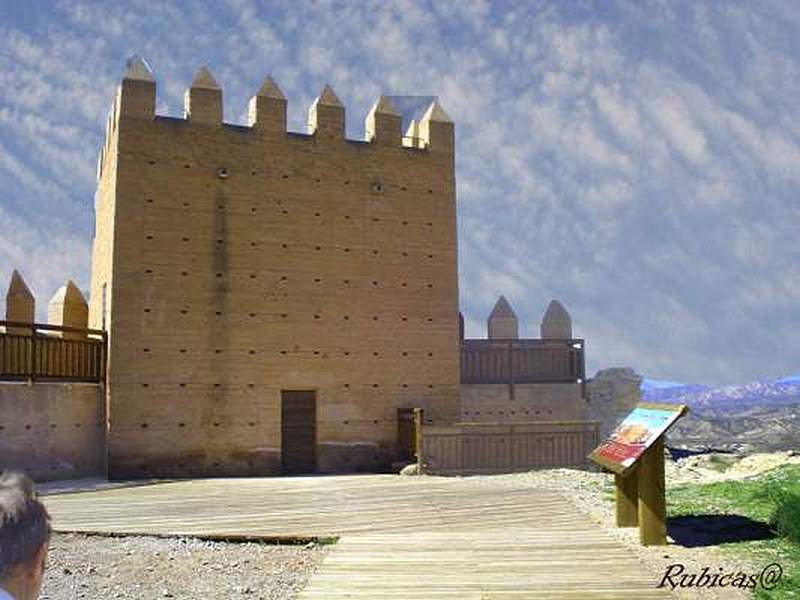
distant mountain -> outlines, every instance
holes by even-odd
[[[800,449],[800,374],[775,380],[714,387],[700,384],[681,384],[674,386],[642,386],[642,400],[689,405],[690,412],[687,418],[681,419],[669,435],[670,443],[673,447],[712,448],[749,452],[788,449]]]
[[[686,384],[669,381],[662,380],[648,379],[643,379],[641,386],[642,391],[649,391],[657,389],[666,389],[684,386]]]
[[[741,413],[746,413],[756,409],[795,405],[800,404],[800,377],[764,382],[760,382],[714,387],[697,384],[643,391],[642,400],[670,403],[685,404],[698,412],[730,416]]]
[[[769,452],[785,450],[800,451],[800,404],[793,405],[752,409],[746,413],[735,413],[731,415],[690,412],[686,418],[680,419],[673,429],[668,433],[668,447],[688,449],[695,452],[718,451],[731,451],[747,454],[755,452]]]
[[[655,402],[678,403],[688,404],[687,402],[680,399],[690,394],[704,392],[712,388],[710,386],[699,384],[679,384],[669,387],[652,387],[648,389],[642,386],[642,399],[645,401]]]

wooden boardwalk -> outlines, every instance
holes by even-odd
[[[668,591],[656,587],[658,580],[647,573],[636,557],[552,490],[502,486],[485,479],[368,475],[358,476],[196,480],[45,497],[56,531],[68,532],[247,537],[338,537],[338,541],[299,598],[309,600],[345,598],[430,600],[445,599],[599,598],[670,598]]]

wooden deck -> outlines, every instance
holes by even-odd
[[[668,591],[656,587],[658,580],[648,574],[635,556],[553,491],[500,485],[484,479],[367,475],[359,476],[196,480],[45,497],[56,531],[245,537],[336,537],[340,539],[299,598],[306,600],[345,598],[382,599],[421,599],[621,598],[670,598]]]

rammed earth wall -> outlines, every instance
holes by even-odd
[[[65,479],[105,475],[105,410],[101,386],[94,384],[37,383],[30,385],[24,383],[0,383],[0,470],[6,469],[23,470],[36,480]]]
[[[459,399],[459,337],[453,125],[436,104],[414,128],[419,139],[409,145],[401,142],[400,118],[388,103],[380,102],[367,118],[368,142],[344,138],[344,107],[328,87],[310,109],[311,134],[286,132],[286,99],[269,79],[252,102],[249,127],[222,123],[222,93],[208,71],[200,71],[187,95],[187,119],[155,116],[155,84],[148,72],[136,66],[123,79],[109,119],[107,141],[100,156],[89,326],[109,328],[108,404],[109,408],[108,456],[110,477],[273,474],[281,471],[281,390],[316,391],[316,471],[332,472],[386,469],[397,454],[397,408],[420,406],[438,420],[456,419]]]

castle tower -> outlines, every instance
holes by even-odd
[[[105,322],[108,332],[109,473],[111,477],[261,475],[285,472],[345,472],[386,469],[397,456],[397,408],[420,406],[436,421],[456,419],[459,400],[459,338],[453,124],[438,104],[431,105],[419,124],[420,145],[406,148],[400,141],[398,117],[389,103],[379,98],[368,117],[368,141],[345,139],[345,106],[328,85],[309,109],[309,133],[286,132],[286,99],[273,79],[267,78],[249,103],[249,126],[227,125],[222,119],[223,91],[207,69],[199,69],[186,95],[186,118],[171,118],[154,114],[156,85],[145,61],[134,59],[120,84],[99,162],[90,315],[93,328]]]
[[[516,315],[505,297],[501,295],[489,316],[487,321],[488,339],[518,339],[518,321]]]
[[[550,303],[543,317],[541,324],[541,339],[572,339],[572,327],[570,315],[559,301],[554,299]]]
[[[81,329],[87,328],[88,322],[88,305],[82,293],[71,279],[66,284],[58,289],[48,304],[48,324]],[[62,332],[61,337],[68,339],[79,339],[86,336],[80,332]]]
[[[6,297],[6,305],[5,320],[22,323],[34,323],[35,317],[35,298],[22,277],[17,270],[13,270],[9,286]],[[9,327],[7,333],[19,335],[31,335],[31,329]]]

